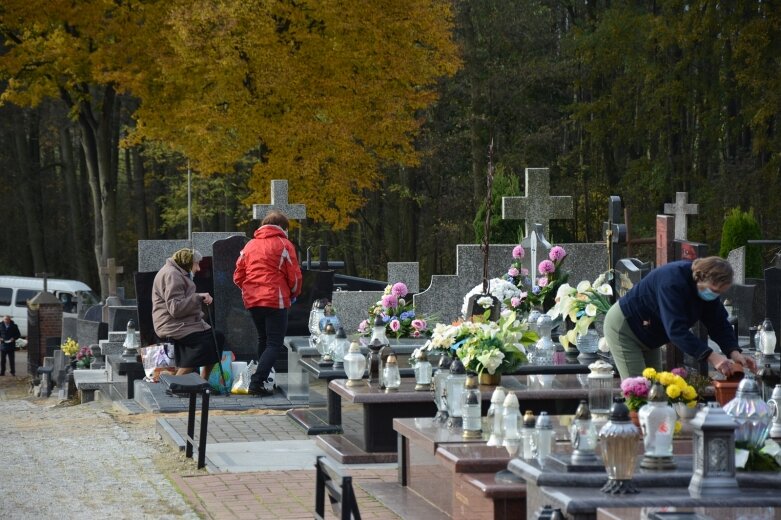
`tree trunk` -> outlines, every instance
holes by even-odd
[[[144,177],[145,173],[143,162],[138,147],[132,147],[130,151],[132,166],[128,173],[132,180],[132,184],[133,200],[135,208],[133,214],[135,219],[137,236],[139,240],[144,240],[148,238],[148,227],[146,201],[144,185],[145,181]]]
[[[82,211],[79,194],[79,185],[77,181],[72,137],[69,127],[63,126],[60,130],[60,153],[62,160],[62,173],[65,184],[67,205],[69,214],[70,249],[76,269],[78,280],[89,281],[90,273],[87,260],[83,228],[83,224],[86,220],[85,216]]]

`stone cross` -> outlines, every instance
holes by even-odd
[[[608,215],[608,221],[603,223],[602,228],[606,243],[608,252],[609,270],[614,269],[619,258],[619,244],[626,243],[627,235],[627,226],[621,222],[621,198],[618,196],[610,196],[609,200]]]
[[[108,258],[106,266],[101,266],[99,273],[102,275],[107,276],[108,280],[108,296],[117,296],[117,275],[124,272],[123,266],[117,266],[114,258]]]
[[[692,204],[688,203],[688,192],[676,192],[676,203],[664,203],[664,213],[668,215],[675,215],[675,227],[674,238],[677,240],[687,240],[687,221],[688,215],[698,215],[698,204]]]
[[[54,273],[43,272],[41,273],[35,273],[36,278],[37,277],[42,277],[43,279],[43,293],[48,292],[48,277],[53,275]]]
[[[502,197],[502,218],[506,220],[525,220],[525,235],[529,235],[535,223],[542,223],[544,233],[549,234],[549,219],[572,219],[574,215],[572,198],[568,196],[550,196],[550,177],[548,168],[526,168],[525,173],[525,197]]]
[[[302,204],[289,204],[288,199],[288,180],[271,180],[271,204],[257,204],[253,205],[253,218],[257,220],[261,220],[270,212],[274,210],[281,211],[291,220],[301,220],[306,219],[306,206]]]

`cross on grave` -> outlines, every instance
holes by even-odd
[[[538,274],[537,267],[542,258],[547,258],[552,246],[545,238],[542,224],[536,223],[532,227],[531,232],[522,240],[521,245],[527,253],[521,262],[523,267],[529,269],[529,275],[535,286],[536,284],[535,280]]]
[[[627,226],[621,222],[621,198],[618,196],[610,196],[609,200],[608,215],[608,221],[603,223],[602,231],[605,238],[608,251],[608,262],[609,260],[608,270],[614,269],[618,261],[620,255],[619,248],[620,244],[626,243],[627,233]]]
[[[41,273],[35,273],[35,276],[40,278],[41,276],[43,279],[43,291],[44,293],[48,292],[48,277],[53,275],[54,273],[43,272]]]
[[[675,215],[675,227],[674,238],[677,240],[687,240],[687,219],[688,215],[698,215],[698,204],[692,204],[688,203],[688,192],[676,192],[676,203],[664,203],[664,213],[668,215]]]
[[[281,211],[291,220],[301,220],[306,219],[306,206],[302,204],[289,204],[288,199],[288,180],[271,180],[271,204],[257,204],[253,205],[253,218],[257,220],[261,220],[270,212],[274,210]]]
[[[542,223],[544,233],[549,234],[549,219],[572,219],[574,215],[572,196],[550,196],[550,177],[548,168],[526,168],[525,173],[525,197],[502,197],[502,218],[506,220],[525,220],[525,234],[528,236],[535,223]]]
[[[107,276],[108,280],[108,296],[117,296],[117,274],[123,274],[124,270],[123,266],[117,266],[114,258],[108,258],[106,262],[106,266],[101,266],[99,273],[103,276]]]

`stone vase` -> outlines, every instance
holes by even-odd
[[[683,421],[689,421],[695,417],[699,409],[698,405],[690,409],[685,403],[681,402],[677,402],[673,403],[673,407],[679,419]]]
[[[479,384],[484,385],[497,386],[501,384],[501,373],[497,372],[493,374],[489,374],[487,371],[483,371],[478,377]]]

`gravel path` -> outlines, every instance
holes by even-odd
[[[3,494],[0,500],[0,518],[59,518],[68,519],[99,518],[138,519],[198,519],[197,515],[162,472],[160,466],[186,464],[194,470],[194,464],[166,446],[155,431],[153,418],[134,420],[130,417],[118,416],[109,403],[99,402],[70,406],[53,398],[43,400],[20,395],[23,381],[11,386],[5,377],[0,392],[0,485]]]

